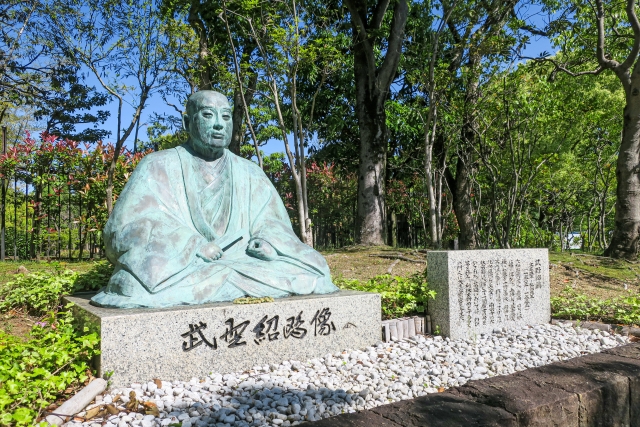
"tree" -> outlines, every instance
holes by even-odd
[[[28,104],[36,97],[44,97],[47,80],[51,72],[51,62],[43,58],[44,47],[33,41],[34,21],[40,4],[38,0],[23,1],[17,0],[9,0],[0,5],[0,122],[1,124],[8,109],[16,106]]]
[[[257,51],[257,46],[251,35],[238,24],[237,20],[223,17],[220,9],[228,10],[234,14],[259,19],[258,9],[252,1],[237,0],[225,2],[222,9],[220,3],[207,0],[181,0],[177,1],[163,0],[163,9],[177,19],[182,19],[188,23],[197,42],[196,59],[188,73],[192,74],[195,87],[201,90],[217,90],[223,93],[233,92],[232,117],[233,126],[231,142],[229,149],[235,154],[240,155],[240,146],[245,138],[245,125],[249,126],[248,109],[255,95],[258,76],[252,65],[253,58]],[[254,147],[256,151],[256,155],[261,166],[261,157],[258,147]]]
[[[390,5],[390,0],[379,0],[372,6],[365,0],[344,0],[349,10],[352,29],[355,87],[356,85],[356,108],[360,137],[357,214],[356,221],[356,243],[368,245],[383,245],[386,241],[386,228],[385,185],[388,137],[385,106],[391,85],[395,77],[400,59],[404,37],[404,30],[408,14],[407,0],[398,0],[394,3],[391,21],[383,32],[383,26],[386,13]],[[380,64],[376,54],[381,50],[386,51]]]
[[[410,87],[407,106],[420,118],[424,142],[424,173],[426,190],[429,203],[428,212],[429,233],[432,247],[441,248],[443,234],[442,201],[444,170],[441,157],[438,166],[434,164],[434,147],[436,142],[438,119],[438,109],[443,90],[439,85],[446,87],[449,73],[441,51],[441,45],[452,41],[447,39],[446,27],[455,6],[451,6],[437,19],[435,11],[418,8],[412,8],[407,31],[408,40],[404,55],[403,66],[405,74],[405,87]],[[444,12],[444,7],[436,6],[436,10]]]
[[[640,161],[640,64],[638,56],[640,52],[640,25],[634,0],[617,1],[595,0],[595,3],[584,1],[575,1],[560,4],[556,9],[562,12],[559,18],[549,25],[548,32],[553,38],[555,44],[561,48],[562,56],[558,58],[548,57],[535,58],[540,62],[553,64],[553,73],[563,72],[575,77],[585,75],[598,75],[604,71],[612,71],[620,81],[625,93],[625,105],[623,111],[623,127],[616,169],[617,185],[616,194],[615,225],[610,244],[604,254],[615,258],[636,258],[640,251],[640,175],[635,171]],[[590,69],[585,68],[595,59],[598,67]]]
[[[233,13],[237,20],[244,23],[247,32],[257,47],[260,59],[254,65],[265,77],[266,90],[270,96],[262,96],[257,100],[272,111],[267,128],[271,128],[274,136],[282,139],[295,188],[297,217],[298,226],[301,240],[313,247],[313,234],[311,224],[307,184],[306,147],[315,130],[313,126],[316,99],[325,82],[326,76],[335,69],[338,54],[331,32],[327,30],[327,15],[322,13],[320,8],[314,9],[308,4],[300,4],[294,0],[262,11],[255,23],[252,18]],[[301,80],[314,89],[308,98],[298,91]],[[225,22],[229,23],[231,14],[224,8]],[[229,42],[233,46],[230,27],[227,27]],[[239,69],[238,61],[234,54],[235,70]],[[241,75],[237,74],[238,84],[241,85]],[[289,141],[291,135],[293,150]],[[253,127],[249,127],[253,136]]]
[[[52,73],[49,92],[45,98],[34,101],[38,108],[33,112],[36,120],[46,120],[45,130],[48,134],[76,141],[94,143],[107,137],[111,132],[96,127],[104,123],[111,114],[105,110],[91,111],[92,109],[106,105],[109,97],[103,93],[98,93],[95,88],[84,84],[77,68],[68,66],[59,67]],[[77,125],[90,125],[94,124],[93,128],[86,128],[79,132],[75,131]]]
[[[442,3],[446,15],[450,7],[456,7],[447,23],[454,44],[450,53],[449,72],[454,76],[460,73],[459,86],[453,90],[462,90],[464,98],[459,142],[456,149],[455,177],[450,166],[445,172],[449,187],[452,192],[454,209],[460,230],[459,243],[461,249],[474,249],[477,245],[477,232],[474,222],[471,196],[476,163],[474,148],[478,142],[478,130],[477,105],[480,98],[480,85],[482,76],[494,61],[500,61],[514,43],[514,39],[510,36],[507,22],[516,18],[512,10],[519,0],[493,0],[489,2],[477,2],[473,1],[461,4],[449,5]]]
[[[165,86],[172,77],[167,71],[172,68],[171,59],[175,53],[165,50],[166,38],[171,35],[165,31],[157,4],[152,0],[131,1],[124,3],[107,0],[69,0],[65,2],[57,1],[49,5],[50,30],[47,34],[55,49],[80,66],[86,67],[96,78],[106,93],[118,102],[115,151],[107,175],[106,201],[108,213],[112,210],[114,201],[113,192],[115,169],[124,144],[133,131],[150,96]],[[124,110],[125,103],[129,104],[134,110],[128,123],[123,128],[123,122],[126,118]]]

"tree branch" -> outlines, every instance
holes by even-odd
[[[605,58],[605,37],[604,18],[604,14],[602,0],[596,0],[596,10],[597,32],[597,37],[598,37],[596,49],[596,56],[599,63],[601,67],[612,69],[619,65],[616,61]],[[633,0],[627,0],[628,4],[630,1],[633,5]],[[637,51],[636,54],[637,57]]]
[[[395,6],[392,20],[390,33],[388,41],[388,46],[384,61],[380,68],[377,78],[380,87],[385,88],[389,87],[396,72],[401,54],[404,30],[408,14],[408,6],[406,0],[398,0]],[[387,98],[383,96],[382,103]]]
[[[560,71],[565,73],[573,77],[585,75],[599,75],[603,71],[610,68],[605,66],[601,65],[597,68],[593,70],[584,71],[578,72],[574,72],[568,69],[557,61],[551,58],[530,57],[522,56],[519,58],[531,60],[535,62],[542,63],[551,63],[554,67],[554,71]]]
[[[380,28],[390,1],[391,0],[378,0],[373,14],[371,23],[369,26],[370,29],[377,30]]]
[[[369,41],[367,31],[363,20],[353,0],[345,0],[351,16],[351,20],[358,39],[363,45],[362,51],[364,52],[367,60],[367,64],[368,72],[373,76],[375,75],[376,67],[376,63],[373,54],[373,49]]]
[[[227,9],[226,6],[226,2],[223,0],[223,9],[219,17],[224,21],[228,37],[233,53],[234,69],[239,91],[240,91],[242,106],[246,122],[251,134],[253,141],[256,155],[260,168],[264,169],[262,157],[260,153],[259,146],[251,121],[251,120],[243,86],[243,82],[240,73],[240,65],[237,56],[230,28],[226,14]]]
[[[636,60],[640,51],[640,23],[635,12],[635,0],[627,0],[626,13],[634,34],[634,39],[632,49],[626,59],[618,66],[623,72],[629,70]],[[599,6],[599,13],[602,8],[602,0],[598,0]],[[600,20],[599,22],[599,36],[600,34]]]

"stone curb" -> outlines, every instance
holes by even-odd
[[[419,427],[470,426],[554,426],[571,427],[594,426],[621,426],[640,427],[640,343],[634,343],[597,353],[522,371],[506,376],[499,376],[477,381],[471,381],[462,386],[449,389],[445,392],[394,403],[351,414],[340,415],[314,423],[314,427]]]
[[[608,332],[610,332],[614,330],[619,333],[626,336],[631,336],[640,337],[640,328],[638,328],[627,326],[619,326],[615,324],[611,324],[598,322],[585,321],[581,321],[561,319],[555,319],[555,318],[551,320],[551,324],[555,325],[559,325],[569,323],[576,328],[578,326],[583,328],[592,330],[596,329]]]

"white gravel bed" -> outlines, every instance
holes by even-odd
[[[195,378],[187,382],[162,380],[162,389],[154,383],[132,384],[130,388],[111,390],[87,408],[112,402],[117,394],[123,397],[115,406],[123,410],[132,389],[139,399],[155,401],[161,417],[123,412],[102,420],[96,419],[82,423],[69,421],[65,427],[139,427],[155,427],[179,424],[183,427],[226,426],[291,426],[340,414],[366,409],[396,401],[438,392],[438,388],[462,385],[468,381],[506,374],[600,351],[627,343],[628,338],[602,331],[575,328],[568,323],[560,326],[548,324],[512,330],[495,330],[492,334],[482,335],[472,340],[451,340],[447,338],[418,336],[398,342],[377,344],[362,350],[348,351],[302,362],[285,361],[278,365],[257,366],[248,372],[222,375],[214,373],[202,379]]]

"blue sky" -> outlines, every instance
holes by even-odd
[[[139,141],[148,141],[147,132],[147,125],[151,117],[154,113],[170,115],[176,115],[175,109],[166,104],[159,94],[150,98],[145,109],[143,110],[138,138]],[[522,55],[531,57],[538,56],[545,51],[552,53],[553,49],[547,38],[539,36],[531,36],[530,43],[522,53]],[[102,108],[111,112],[111,116],[100,128],[111,130],[112,135],[106,139],[111,142],[115,142],[115,130],[117,127],[117,102],[114,100],[106,106]],[[261,149],[268,155],[275,152],[284,152],[283,144],[281,140],[271,140]],[[134,110],[132,107],[125,105],[122,123],[123,128],[129,125]],[[133,146],[135,129],[125,143],[126,148],[133,150]],[[102,90],[96,78],[90,73],[88,83],[96,86],[97,90]],[[531,20],[539,26],[545,27],[541,17],[537,16]],[[171,98],[170,102],[179,105],[181,101]],[[536,15],[535,10],[529,14]]]

